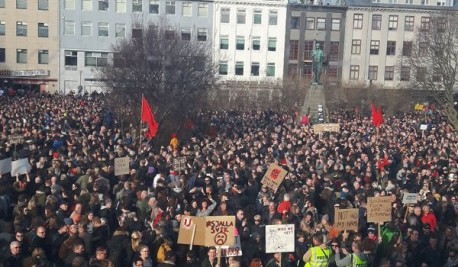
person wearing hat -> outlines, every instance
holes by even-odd
[[[331,252],[324,242],[324,235],[319,232],[312,235],[312,241],[314,246],[310,248],[303,256],[303,261],[306,263],[304,267],[328,267],[330,258]]]

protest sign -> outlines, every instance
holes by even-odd
[[[22,135],[13,135],[9,137],[9,143],[12,144],[20,144],[24,143],[24,136]]]
[[[221,246],[221,257],[233,257],[242,256],[242,252],[241,245],[240,236],[236,235],[238,236],[235,236],[235,242],[233,246]],[[219,248],[218,246],[217,249]]]
[[[428,125],[426,124],[421,124],[420,126],[420,130],[424,131],[428,129]]]
[[[266,225],[265,235],[266,245],[265,250],[266,248],[266,253],[287,252],[294,252],[295,250],[294,228],[294,224],[289,224],[285,225]]]
[[[114,162],[114,166],[115,176],[129,174],[129,158],[127,157],[123,157],[119,158],[115,158]]]
[[[359,209],[342,209],[336,208],[335,211],[335,220],[334,227],[335,227],[339,230],[352,230],[356,232],[358,231],[358,221]]]
[[[29,172],[31,168],[27,158],[23,159],[22,159],[14,161],[11,162],[11,175],[13,176],[25,174]]]
[[[391,196],[380,196],[378,197],[370,197],[368,198],[367,209],[367,221],[370,222],[375,222],[377,223],[382,222],[391,221],[391,213],[392,207]]]
[[[262,177],[261,183],[269,188],[270,188],[276,192],[278,188],[286,176],[288,172],[278,165],[274,163],[271,163],[263,178]]]
[[[192,244],[201,246],[205,246],[205,217],[182,216],[179,231],[178,240],[178,244]]]
[[[418,200],[417,197],[418,199],[419,194],[417,193],[404,193],[402,203],[405,204],[416,204]]]
[[[3,174],[11,172],[12,166],[12,161],[11,157],[9,158],[5,158],[7,159],[0,160],[0,174]]]
[[[173,159],[173,169],[176,171],[181,172],[186,170],[186,164],[187,160],[186,157],[178,157]]]
[[[234,245],[235,239],[235,216],[209,216],[205,217],[183,216],[180,226],[178,240],[178,244],[191,244],[203,246],[230,246]]]
[[[340,130],[340,125],[337,123],[327,123],[325,124],[317,124],[313,125],[313,129],[315,134],[319,134],[325,132],[339,132]]]

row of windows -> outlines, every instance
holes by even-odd
[[[413,43],[412,41],[404,41],[402,45],[402,50],[401,52],[402,56],[409,57],[412,55],[412,51]],[[379,55],[380,49],[380,40],[371,40],[370,45],[370,49],[369,51],[370,55]],[[353,39],[352,42],[351,54],[361,54],[361,47],[362,39]],[[387,41],[386,51],[386,55],[396,55],[396,41]],[[418,45],[418,52],[419,56],[423,56],[427,54],[428,49],[428,45],[424,42],[420,42]]]
[[[16,49],[16,63],[21,64],[27,64],[28,62],[28,53],[27,49]],[[37,52],[38,60],[38,64],[48,64],[49,62],[49,50],[38,50]],[[1,63],[5,63],[7,54],[5,48],[0,48],[0,61]]]
[[[16,21],[16,36],[28,36],[28,26],[27,22],[20,21]],[[49,24],[47,23],[38,23],[37,34],[38,37],[42,37],[45,38],[49,37]],[[4,21],[0,21],[0,36],[4,36],[6,33],[6,22]]]
[[[338,76],[339,67],[334,65],[331,65],[324,69],[322,74],[327,78],[330,79],[334,80],[339,77]],[[296,78],[299,71],[298,68],[298,64],[296,63],[292,63],[288,65],[288,76],[292,78]],[[302,74],[304,78],[312,78],[313,76],[312,65],[310,64],[305,64],[304,66],[303,64]]]
[[[381,14],[372,14],[371,29],[373,30],[381,30],[383,18]],[[414,31],[415,21],[415,16],[405,16],[404,21],[404,31]],[[398,30],[399,15],[389,15],[388,20],[388,30]],[[353,29],[363,29],[363,14],[354,14],[353,19]],[[420,17],[420,30],[425,31],[429,31],[431,27],[431,17]],[[445,19],[438,19],[438,29],[445,29],[446,25]]]
[[[231,15],[230,17],[231,9],[229,8],[221,8],[220,21],[220,23],[231,23]],[[236,23],[239,24],[246,24],[246,9],[243,9],[239,8],[235,11],[237,12],[236,17]],[[262,24],[262,18],[263,10],[259,9],[254,9],[253,12],[252,23],[255,24]],[[277,25],[278,21],[278,10],[269,10],[268,24],[271,25]]]
[[[408,66],[401,66],[399,81],[409,81],[410,79],[411,68]],[[384,79],[386,81],[393,81],[395,76],[395,67],[393,66],[386,66],[385,68]],[[350,68],[350,80],[359,80],[360,76],[360,66],[358,65],[351,65]],[[379,67],[377,66],[369,66],[368,75],[368,79],[371,80],[378,80],[378,73]],[[418,75],[418,70],[417,72],[417,77]]]
[[[245,50],[245,37],[243,36],[237,36],[236,40],[235,45],[236,50]],[[221,36],[220,39],[220,49],[223,50],[228,50],[229,48],[229,37],[227,36]],[[251,48],[253,50],[260,50],[261,44],[261,38],[259,37],[252,37],[252,41]],[[268,51],[276,51],[277,40],[275,37],[272,37],[268,38]]]
[[[48,10],[49,8],[49,0],[24,0],[15,0],[16,4],[16,9],[27,9],[28,7],[29,2],[31,3],[29,4],[37,5],[38,10]],[[8,4],[13,3],[14,3],[14,0],[0,0],[0,8],[6,8],[6,2],[8,2]]]
[[[436,5],[439,6],[452,6],[453,4],[453,0],[436,0]],[[389,0],[388,3],[393,4],[413,4],[414,1],[412,0]],[[430,5],[431,3],[431,1],[429,0],[421,0],[421,5]],[[381,0],[372,0],[373,3],[381,3]],[[433,4],[434,2],[434,1],[432,2]]]
[[[320,44],[320,48],[324,51],[328,61],[339,61],[339,47],[340,43],[337,41],[331,41],[329,44],[329,49],[326,49],[324,41],[320,41],[304,40],[304,61],[311,61],[311,55],[314,48],[314,43]],[[299,40],[290,40],[289,49],[289,60],[298,60],[299,56]]]
[[[306,19],[305,26],[306,30],[326,30],[326,19],[325,17],[315,18],[307,17]],[[296,16],[292,16],[294,17],[291,17],[290,26],[291,29],[299,29],[301,28],[301,24],[300,17]],[[339,31],[340,29],[340,25],[341,19],[339,18],[332,18],[331,21],[331,30],[334,31]]]
[[[235,62],[235,67],[234,71],[236,76],[243,76],[245,71],[244,70],[244,62]],[[251,65],[251,70],[250,75],[253,76],[259,76],[260,74],[260,63],[258,62],[252,62]],[[265,75],[268,77],[274,77],[275,75],[275,63],[267,63]],[[222,61],[219,65],[219,74],[222,75],[228,75],[228,62],[226,61]]]
[[[110,53],[102,52],[86,52],[84,53],[85,59],[85,66],[92,66],[97,67],[106,66],[108,62],[108,54]],[[65,51],[65,59],[64,63],[66,67],[70,67],[77,66],[78,64],[78,52],[76,51]]]

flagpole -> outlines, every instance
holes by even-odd
[[[143,100],[144,96],[142,93],[141,104],[141,112],[140,117],[139,132],[139,148],[140,150],[141,142],[141,137],[142,121],[143,108]]]

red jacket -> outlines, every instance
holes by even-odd
[[[426,214],[425,214],[421,217],[421,221],[423,224],[428,223],[431,227],[431,231],[435,232],[437,228],[437,220],[435,216],[431,211],[430,213]]]

